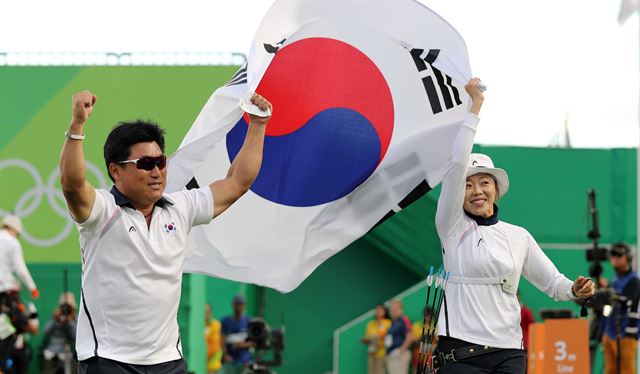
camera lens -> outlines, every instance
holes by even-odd
[[[65,303],[63,304],[61,304],[60,307],[61,314],[65,316],[69,316],[70,315],[72,310],[70,305]]]

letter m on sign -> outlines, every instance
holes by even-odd
[[[422,80],[433,114],[443,112],[442,103],[447,110],[462,104],[460,99],[459,92],[456,87],[452,85],[452,79],[443,73],[432,65],[440,53],[440,49],[431,49],[425,52],[425,49],[412,49],[410,53],[419,72],[423,75]],[[434,81],[434,77],[437,83],[437,87]]]

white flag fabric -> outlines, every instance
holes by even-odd
[[[324,261],[363,235],[383,219],[400,210],[440,182],[456,134],[468,110],[469,99],[462,86],[472,77],[466,47],[458,32],[437,14],[415,1],[276,1],[258,28],[247,63],[225,85],[214,92],[169,163],[167,191],[174,191],[198,185],[202,186],[224,177],[243,141],[248,125],[238,102],[250,92],[256,91],[273,103],[274,113],[267,127],[262,168],[250,191],[209,225],[195,227],[189,237],[185,271],[263,285],[285,292],[293,290]]]

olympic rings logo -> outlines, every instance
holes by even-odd
[[[19,159],[5,159],[0,161],[0,172],[5,169],[12,168],[18,168],[27,172],[32,178],[34,183],[34,187],[25,191],[17,201],[13,210],[14,214],[22,219],[26,218],[36,211],[46,196],[46,200],[56,215],[65,220],[65,226],[62,230],[52,237],[48,238],[39,238],[30,233],[24,226],[21,236],[30,244],[41,247],[51,247],[60,243],[65,240],[73,228],[74,224],[64,203],[59,203],[65,201],[62,191],[54,186],[60,175],[59,168],[56,167],[51,173],[45,185],[42,177],[36,168],[27,161]],[[93,174],[96,178],[99,184],[98,188],[107,188],[107,182],[101,170],[93,163],[86,161],[87,171]],[[0,208],[0,219],[12,213],[12,212]]]

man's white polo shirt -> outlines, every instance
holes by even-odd
[[[76,344],[78,359],[83,360],[96,356],[132,364],[150,365],[180,359],[182,352],[177,317],[187,234],[193,226],[209,223],[213,215],[213,201],[210,189],[206,187],[168,194],[156,203],[149,228],[143,215],[114,187],[111,191],[96,190],[96,198],[89,218],[78,226],[82,256],[82,290]]]

